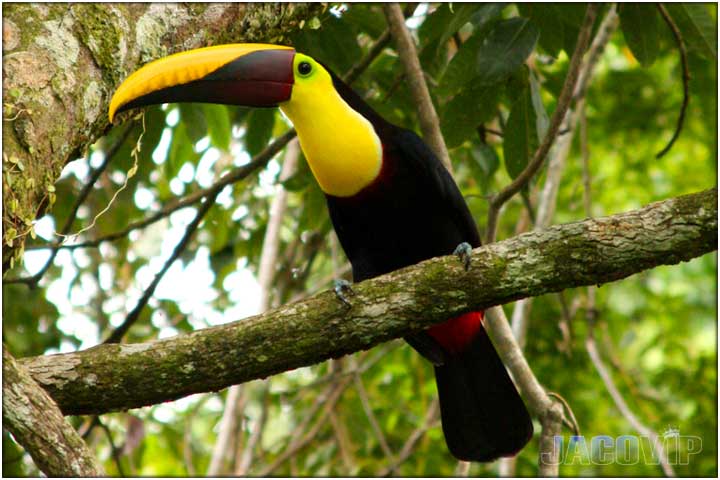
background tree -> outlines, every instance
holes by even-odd
[[[126,344],[164,338],[227,322],[328,289],[332,280],[350,271],[332,231],[323,198],[297,148],[277,149],[292,137],[288,124],[276,110],[251,110],[210,105],[171,105],[124,117],[126,121],[109,131],[104,111],[115,86],[140,64],[168,53],[227,41],[266,41],[290,44],[356,79],[353,84],[383,116],[396,123],[421,130],[400,43],[392,42],[381,5],[319,6],[17,5],[4,8],[3,341],[16,358],[89,348],[109,338]],[[601,6],[587,40],[590,46],[577,70],[579,77],[549,155],[516,195],[500,200],[513,180],[522,177],[551,126],[585,17],[586,5],[520,4],[423,4],[404,9],[456,178],[485,237],[503,239],[531,229],[634,209],[646,204],[715,186],[717,150],[716,9],[701,5],[643,5]],[[97,417],[68,417],[110,475],[244,474],[259,475],[443,475],[538,474],[538,441],[534,441],[513,461],[467,465],[454,461],[443,444],[430,365],[397,339],[371,350],[245,384],[225,391]],[[666,464],[594,465],[580,455],[559,470],[565,475],[693,475],[716,475],[716,254],[671,267],[661,267],[598,289],[579,288],[503,306],[540,384],[564,397],[584,435],[662,435],[668,428],[703,438],[702,450],[686,464]],[[3,433],[4,469],[17,475],[38,473],[10,435]],[[591,264],[595,258],[569,258]]]

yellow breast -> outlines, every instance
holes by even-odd
[[[280,108],[293,123],[297,131],[301,147],[312,171],[322,190],[328,194],[341,197],[352,197],[378,177],[382,164],[382,145],[371,123],[364,117],[352,109],[340,96],[334,88],[329,74],[317,63],[318,70],[312,79],[305,81],[296,78],[290,101],[281,104]]]

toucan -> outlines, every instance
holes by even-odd
[[[294,126],[311,171],[325,195],[331,221],[352,268],[355,283],[434,257],[464,252],[481,244],[475,221],[450,173],[416,133],[387,122],[324,64],[289,47],[264,44],[228,44],[187,51],[151,62],[128,77],[117,89],[108,108],[111,123],[118,112],[147,105],[180,102],[200,102],[259,107],[279,107]],[[533,436],[531,417],[483,327],[483,312],[477,311],[458,316],[405,339],[434,365],[444,434],[450,453],[460,460],[487,462],[502,456],[514,456]]]

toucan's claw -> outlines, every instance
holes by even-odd
[[[456,248],[453,253],[453,254],[457,256],[463,264],[465,271],[469,270],[471,263],[471,258],[472,248],[470,244],[466,242],[461,242]]]
[[[356,294],[351,287],[351,283],[343,279],[335,279],[334,282],[334,290],[336,297],[347,307],[351,309],[352,305],[346,296],[346,293],[352,296]]]

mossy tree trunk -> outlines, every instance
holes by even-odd
[[[318,13],[323,7],[318,4],[155,4],[148,3],[104,4],[80,3],[72,4],[14,3],[3,7],[3,197],[6,205],[3,211],[3,273],[22,256],[24,240],[30,232],[31,222],[54,203],[54,184],[65,164],[83,155],[86,149],[109,129],[107,107],[115,87],[130,73],[145,63],[171,53],[214,44],[234,42],[283,42],[288,34]]]
[[[61,411],[45,390],[38,386],[25,369],[12,357],[3,343],[3,425],[28,451],[37,465],[46,475],[55,477],[100,476],[104,475],[103,470],[77,432],[63,417]]]
[[[22,256],[25,239],[32,234],[32,222],[52,206],[55,200],[54,186],[65,164],[83,155],[89,146],[108,131],[107,107],[113,91],[123,78],[143,64],[171,53],[215,44],[235,42],[283,42],[289,34],[319,13],[323,7],[318,4],[73,4],[14,3],[3,7],[3,160],[2,191],[4,203],[2,224],[3,274]],[[50,476],[99,475],[102,471],[88,455],[86,447],[47,395],[22,369],[13,368],[4,372],[3,423],[28,451],[44,473]],[[16,366],[12,356],[3,349],[4,363],[8,368]],[[58,439],[54,447],[36,439]],[[29,382],[20,381],[24,374]]]

